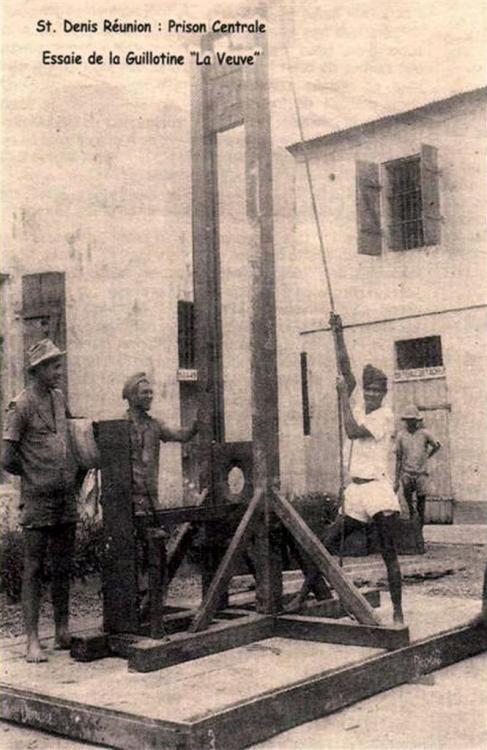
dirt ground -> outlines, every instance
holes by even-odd
[[[405,592],[410,586],[420,593],[432,596],[447,596],[481,599],[484,568],[487,561],[487,547],[483,545],[464,545],[429,544],[421,561],[431,561],[431,574],[426,571],[413,575],[404,574]],[[98,578],[93,578],[85,583],[78,582],[73,585],[71,599],[71,613],[74,625],[80,627],[84,620],[102,618],[102,603],[100,582]],[[17,636],[23,633],[22,615],[20,603],[9,604],[4,594],[0,594],[0,638]],[[198,598],[201,592],[199,578],[194,569],[187,567],[171,584],[168,600],[181,597],[188,598]],[[41,631],[45,628],[52,628],[52,614],[50,602],[46,591],[41,614]],[[364,576],[362,583],[377,583],[382,588],[385,584],[385,579],[379,573],[379,581],[370,581],[370,576]],[[371,558],[353,558],[353,563],[367,565]],[[437,578],[439,567],[446,572]],[[405,556],[401,558],[406,566],[409,558]]]

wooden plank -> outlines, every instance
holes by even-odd
[[[191,750],[189,732],[186,724],[152,719],[128,713],[39,694],[31,691],[22,690],[0,685],[0,692],[2,700],[2,719],[7,720],[75,739],[105,745],[123,750],[140,750],[140,748],[160,748],[160,750]]]
[[[61,734],[71,738],[99,743],[123,750],[137,750],[141,747],[160,748],[164,750],[212,750],[219,748],[238,750],[308,721],[322,717],[358,701],[401,684],[417,680],[424,675],[487,650],[487,631],[480,627],[462,626],[411,644],[407,647],[368,658],[358,663],[335,670],[327,670],[314,676],[241,702],[191,722],[168,722],[111,709],[84,704],[0,684],[3,719]],[[260,618],[267,623],[271,634],[274,626],[271,618]],[[256,640],[254,632],[249,640]],[[223,626],[214,626],[215,631]]]
[[[338,622],[332,619],[321,617],[315,617],[307,615],[289,615],[276,618],[276,634],[283,637],[340,644],[381,648],[391,650],[406,646],[410,642],[408,626],[393,627],[362,625],[350,622]]]
[[[195,633],[207,627],[219,606],[222,594],[224,594],[239,562],[249,542],[257,521],[260,516],[258,513],[263,493],[261,489],[257,489],[252,500],[249,504],[245,513],[226,552],[211,584],[204,597],[202,605],[190,627],[190,632]]]
[[[246,212],[249,226],[250,263],[252,272],[251,291],[251,317],[250,328],[253,465],[254,487],[264,487],[266,492],[279,485],[278,394],[274,252],[272,149],[267,60],[268,56],[265,35],[248,38],[263,50],[255,65],[246,71],[243,100],[245,129]],[[281,607],[282,585],[282,568],[280,531],[266,495],[263,523],[258,528],[255,539],[255,561],[257,592],[257,607],[260,612],[277,613]]]
[[[128,658],[129,648],[134,645],[145,640],[148,636],[148,634],[144,635],[127,633],[123,633],[119,634],[108,636],[108,641],[111,654],[124,658]]]
[[[192,747],[205,750],[215,747],[236,750],[252,745],[293,727],[330,714],[356,702],[444,667],[487,650],[487,631],[477,628],[461,627],[393,651],[366,659],[358,664],[324,672],[311,679],[304,680],[234,706],[220,713],[194,722],[191,729]]]
[[[87,662],[107,657],[111,654],[107,634],[97,630],[73,636],[71,642],[70,656],[76,661]]]
[[[133,514],[131,495],[132,478],[130,452],[129,425],[125,420],[101,421],[98,426],[98,442],[101,458],[101,469],[104,547],[102,578],[103,592],[103,628],[106,633],[129,632],[136,632],[138,628],[136,560]]]
[[[327,580],[332,586],[340,597],[346,609],[355,616],[357,620],[363,624],[374,625],[380,625],[380,620],[370,605],[353,583],[346,578],[342,570],[325,548],[317,537],[309,528],[287,499],[277,492],[272,492],[271,498],[275,511],[281,520],[289,530],[303,550],[313,561]]]
[[[274,619],[263,615],[250,615],[238,622],[233,621],[229,623],[216,623],[203,633],[178,633],[161,642],[150,639],[144,640],[128,648],[128,666],[130,671],[149,672],[183,662],[203,657],[267,638],[272,636],[274,631]]]
[[[157,510],[155,514],[157,518],[157,522],[163,525],[173,525],[185,523],[204,523],[228,518],[229,516],[237,519],[244,514],[246,507],[246,503],[227,503],[198,506],[190,506]]]
[[[187,521],[181,525],[169,546],[167,558],[167,585],[169,585],[177,571],[189,548],[194,534],[194,529],[191,522]],[[208,490],[207,488],[197,496],[198,503],[191,507],[195,510],[204,508],[208,494]]]

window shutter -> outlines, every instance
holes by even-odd
[[[424,245],[435,245],[441,243],[441,220],[439,200],[439,177],[437,149],[431,145],[421,145],[421,177],[422,209]]]
[[[380,255],[382,251],[382,238],[380,214],[380,193],[381,187],[379,181],[379,165],[369,162],[357,161],[356,166],[356,193],[358,236],[358,253],[372,255]]]
[[[303,429],[304,436],[309,436],[311,433],[311,419],[309,397],[308,366],[307,353],[302,351],[300,355],[301,377],[302,405]]]
[[[30,346],[45,337],[49,337],[62,351],[66,351],[65,274],[58,271],[25,275],[22,278],[22,308],[23,328],[24,362],[25,369],[27,369],[28,361],[27,352]],[[66,358],[63,357],[63,389],[67,396],[67,369]]]
[[[194,302],[178,300],[178,342],[179,368],[187,368],[191,369],[195,367],[195,348],[194,325]]]

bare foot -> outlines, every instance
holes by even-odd
[[[31,640],[33,641],[28,641],[26,653],[26,661],[29,663],[38,663],[47,662],[48,658],[45,653],[44,653],[38,640]]]
[[[71,644],[72,638],[69,632],[65,631],[61,631],[63,632],[56,633],[54,645],[54,650],[68,650],[71,648]]]

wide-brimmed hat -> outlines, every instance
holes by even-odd
[[[66,354],[66,351],[61,351],[50,339],[45,338],[29,347],[27,354],[29,359],[28,370],[31,371],[40,364],[60,357]]]
[[[95,440],[92,421],[84,418],[78,418],[74,419],[68,419],[68,429],[73,453],[78,465],[85,469],[96,468],[100,466],[100,454]]]
[[[401,419],[406,420],[413,420],[422,421],[423,418],[417,407],[414,405],[409,405],[404,408]]]

